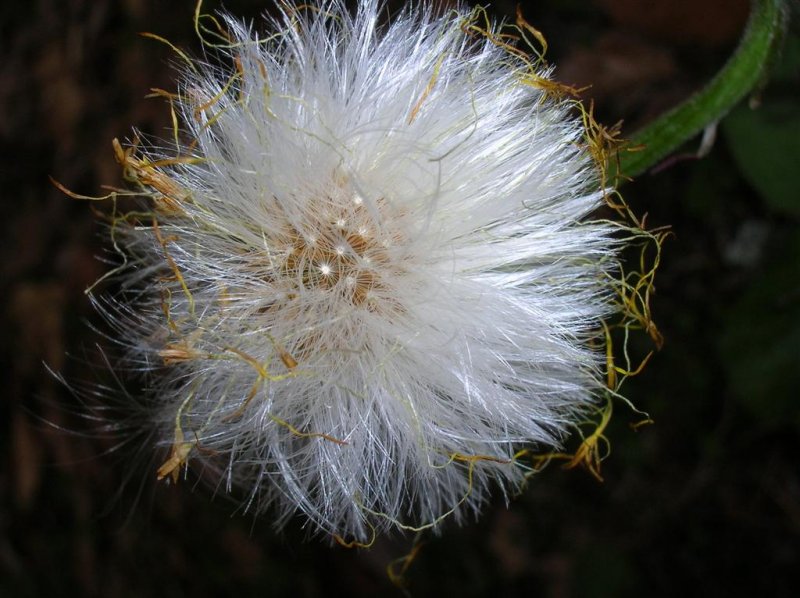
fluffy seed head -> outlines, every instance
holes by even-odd
[[[179,94],[167,96],[180,121],[172,141],[146,150],[115,148],[128,176],[149,200],[147,211],[115,218],[115,241],[127,260],[120,271],[124,291],[103,305],[129,346],[134,367],[144,372],[153,411],[148,414],[165,456],[157,476],[177,480],[186,462],[196,463],[213,483],[244,490],[246,508],[269,509],[280,526],[299,511],[320,531],[364,541],[375,529],[429,525],[479,509],[494,481],[501,489],[516,488],[529,472],[515,456],[522,446],[545,450],[557,445],[601,389],[597,355],[588,342],[609,310],[609,275],[616,247],[611,224],[589,219],[604,197],[573,103],[559,98],[548,72],[505,46],[495,31],[483,29],[477,14],[460,11],[443,16],[410,9],[382,27],[378,1],[364,0],[354,15],[332,0],[315,9],[286,9],[266,39],[235,19],[223,17],[231,41],[218,51],[230,58],[230,70],[194,61],[185,70]]]

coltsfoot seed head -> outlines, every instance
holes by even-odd
[[[166,96],[177,112],[175,139],[145,148],[115,146],[119,160],[148,207],[133,214],[116,215],[112,233],[126,263],[118,271],[123,291],[98,303],[119,330],[129,350],[123,366],[142,372],[152,412],[148,416],[165,458],[157,477],[177,479],[185,464],[196,463],[214,484],[245,490],[244,508],[271,509],[279,526],[300,511],[321,532],[362,541],[387,528],[436,526],[448,514],[457,520],[479,509],[493,484],[505,491],[519,487],[529,472],[517,455],[521,447],[552,450],[602,393],[601,356],[589,344],[611,309],[612,276],[618,245],[613,224],[590,218],[605,198],[596,165],[586,148],[584,123],[539,62],[509,48],[479,13],[459,10],[440,17],[425,9],[408,9],[382,27],[379,1],[363,0],[353,15],[337,0],[327,0],[315,8],[285,8],[266,39],[228,15],[217,20],[232,40],[215,48],[230,60],[230,69],[194,61],[184,69],[179,93]]]

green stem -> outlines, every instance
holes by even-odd
[[[630,147],[642,147],[637,150],[621,151],[619,157],[619,171],[625,177],[634,177],[646,171],[705,128],[723,118],[746,94],[763,81],[765,71],[781,42],[788,18],[784,0],[752,0],[752,7],[748,22],[738,47],[730,59],[705,88],[634,134],[630,140]],[[612,167],[612,175],[617,168]]]

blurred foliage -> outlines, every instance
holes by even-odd
[[[773,258],[753,277],[752,284],[725,310],[722,330],[719,340],[721,354],[733,391],[733,396],[745,406],[757,425],[775,427],[792,424],[800,431],[800,411],[798,407],[800,383],[800,231],[775,233],[762,250]],[[763,242],[753,238],[742,241]]]
[[[800,432],[800,215],[798,211],[798,44],[795,30],[775,80],[759,94],[759,109],[740,106],[722,126],[722,136],[705,160],[682,159],[625,187],[626,200],[654,226],[671,225],[675,237],[666,243],[652,308],[667,342],[642,375],[627,381],[623,391],[656,422],[632,431],[639,417],[619,406],[609,430],[613,451],[604,464],[602,485],[585,472],[550,467],[507,507],[498,495],[479,521],[423,538],[403,580],[409,595],[516,596],[795,596],[800,580],[800,472],[795,462]],[[151,87],[172,87],[169,49],[136,36],[135,31],[150,30],[197,51],[191,24],[193,1],[165,4],[150,0],[33,0],[23,7],[0,7],[0,150],[5,215],[0,272],[4,334],[0,352],[7,376],[0,413],[0,596],[260,596],[403,595],[390,584],[384,567],[411,551],[413,537],[380,540],[371,551],[348,550],[306,537],[299,521],[277,535],[266,516],[255,521],[222,498],[188,483],[175,487],[155,483],[152,462],[135,465],[113,437],[98,434],[80,402],[43,369],[43,361],[72,381],[93,380],[112,385],[92,347],[101,339],[84,320],[98,326],[82,291],[102,273],[103,240],[89,206],[67,199],[46,182],[50,173],[74,190],[93,194],[104,184],[121,184],[109,140],[128,134],[133,123],[151,135],[169,129],[169,114],[162,101],[143,99]],[[558,76],[578,86],[589,84],[598,117],[610,125],[624,117],[628,132],[697,89],[726,59],[746,11],[745,0],[597,0],[590,2],[543,0],[525,6],[526,17],[547,35]],[[229,10],[254,18],[265,8],[263,2],[228,0]],[[494,13],[513,17],[516,2],[498,0]],[[689,14],[692,27],[675,26]]]
[[[756,270],[749,285],[726,311],[724,328],[719,340],[721,352],[736,397],[762,425],[779,426],[783,423],[800,424],[800,299],[800,229],[782,230],[765,222],[744,221],[737,242],[729,251],[731,258],[750,262]],[[800,218],[800,103],[796,94],[800,86],[800,37],[792,36],[786,40],[781,61],[773,71],[768,89],[749,105],[740,105],[723,123],[724,137],[741,174],[756,191],[765,204],[767,214],[774,217]]]
[[[800,157],[797,152],[800,135],[800,104],[797,100],[797,91],[800,87],[800,38],[793,36],[786,40],[781,61],[770,77],[770,91],[763,100],[755,99],[753,108],[743,104],[726,118],[723,125],[725,136],[738,167],[750,185],[756,189],[772,210],[800,217]]]

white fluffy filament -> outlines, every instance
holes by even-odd
[[[279,526],[300,511],[322,532],[365,541],[377,529],[434,525],[450,514],[458,520],[481,505],[493,480],[503,488],[517,488],[527,472],[514,458],[520,446],[556,447],[601,389],[597,355],[586,343],[609,310],[609,270],[616,250],[612,225],[589,219],[603,199],[592,160],[582,148],[584,129],[568,103],[531,82],[531,65],[488,35],[473,35],[463,26],[475,17],[461,10],[439,18],[426,10],[408,10],[381,29],[377,0],[363,0],[354,16],[337,0],[326,1],[316,10],[287,9],[266,42],[233,18],[224,19],[233,41],[224,51],[234,63],[228,71],[195,62],[174,102],[182,114],[182,144],[137,158],[130,150],[120,158],[152,200],[153,214],[115,235],[128,263],[122,274],[126,289],[106,309],[130,346],[135,368],[142,370],[156,409],[151,418],[168,456],[158,475],[175,475],[188,461],[199,463],[213,481],[246,490],[246,508],[273,509]]]

